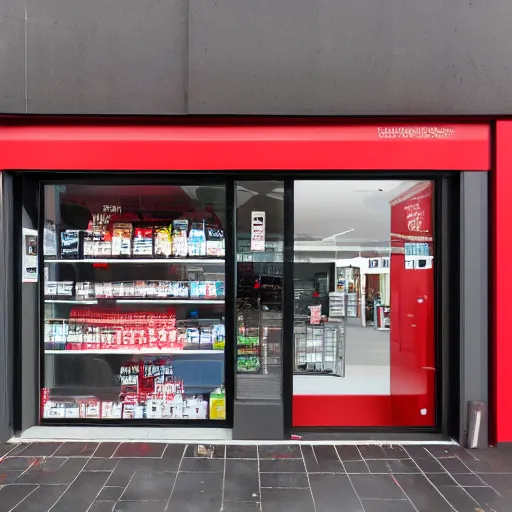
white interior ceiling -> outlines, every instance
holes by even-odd
[[[414,181],[380,180],[355,180],[351,181],[333,180],[325,181],[294,181],[294,219],[296,240],[320,241],[331,236],[331,240],[322,242],[337,246],[356,243],[371,242],[389,242],[390,232],[390,201],[418,183]]]

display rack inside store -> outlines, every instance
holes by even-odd
[[[178,263],[183,264],[203,264],[207,263],[212,264],[224,264],[224,259],[204,257],[205,258],[123,258],[98,258],[76,259],[45,259],[45,264],[60,264],[64,263],[68,264],[79,263],[88,263],[90,264],[105,263],[112,264],[110,263],[125,264],[129,263],[136,264],[174,264]]]
[[[49,260],[53,263],[45,268],[44,292],[45,312],[45,351],[46,355],[69,354],[166,355],[223,354],[225,341],[224,322],[225,286],[224,259],[184,259],[171,260],[146,260],[147,265],[139,265],[139,260],[113,260],[129,266],[103,264],[96,268],[97,260]],[[129,281],[118,279],[126,277],[136,278]]]
[[[46,185],[44,198],[46,218],[40,235],[42,259],[40,274],[44,323],[41,327],[43,355],[42,362],[44,381],[41,391],[41,415],[42,419],[107,420],[226,420],[225,361],[225,234],[222,225],[226,215],[225,186],[125,185],[68,184]]]

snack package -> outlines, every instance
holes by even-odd
[[[57,255],[57,231],[55,222],[51,221],[46,221],[43,234],[43,253],[45,257],[50,258],[55,258]]]
[[[61,233],[61,257],[67,259],[79,259],[80,233],[78,230],[66,230]]]
[[[47,297],[54,297],[58,295],[58,281],[45,281],[44,285],[45,287],[44,295]]]
[[[107,258],[111,257],[112,253],[112,235],[110,231],[106,230],[103,232],[99,232],[96,234],[92,234],[96,237],[97,251],[97,258]]]
[[[199,298],[203,299],[206,298],[207,294],[207,285],[205,281],[199,281],[198,292],[199,290]]]
[[[207,226],[206,231],[206,255],[209,257],[221,258],[225,256],[225,238],[223,230],[214,226]]]
[[[174,257],[181,257],[185,258],[188,254],[188,238],[187,234],[188,230],[188,220],[182,219],[184,220],[177,220],[173,221],[172,244],[172,251]]]
[[[132,253],[134,257],[141,257],[145,258],[152,257],[153,253],[153,228],[135,228],[134,233],[132,248]]]
[[[112,231],[112,257],[129,257],[131,254],[132,224],[127,223],[114,223]]]
[[[225,392],[223,386],[221,386],[213,391],[210,395],[209,404],[210,415],[210,419],[217,420],[222,420],[226,419],[226,401]]]
[[[96,245],[94,240],[93,233],[90,229],[84,232],[83,239],[83,252],[84,258],[90,258],[95,257],[97,253],[95,245]]]
[[[239,356],[237,359],[237,371],[240,373],[257,373],[260,369],[260,362],[259,357],[255,356]]]
[[[200,342],[200,333],[199,329],[195,328],[187,328],[186,337],[187,335],[187,344],[199,344]]]
[[[122,419],[122,403],[118,402],[108,401],[102,401],[101,404],[101,419]]]
[[[177,298],[189,298],[189,283],[187,282],[174,282],[175,286],[173,291],[174,295],[173,296]]]
[[[225,291],[225,285],[224,281],[216,281],[215,284],[216,292],[216,296],[221,298],[224,297]]]
[[[193,223],[191,227],[190,232],[188,238],[188,255],[191,257],[202,257],[206,256],[206,235],[203,223]]]
[[[112,252],[112,248],[111,233],[108,231],[100,231],[98,227],[90,226],[92,228],[85,231],[83,235],[83,254],[84,258],[107,258],[111,256]]]
[[[212,298],[212,299],[217,297],[217,293],[216,282],[214,281],[207,281],[206,284],[206,297],[208,298]]]
[[[74,292],[74,285],[73,281],[58,281],[57,284],[57,295],[60,297],[72,297]]]
[[[199,298],[199,282],[197,281],[192,281],[189,283],[190,289],[190,298]]]
[[[167,227],[161,227],[155,228],[154,233],[154,253],[155,257],[162,258],[168,258],[172,256],[172,225]]]
[[[95,298],[95,293],[94,291],[95,283],[91,282],[77,282],[75,286],[75,296],[76,300],[89,300]]]
[[[223,350],[225,346],[225,328],[224,324],[217,324],[212,326],[212,334],[213,350]]]
[[[85,397],[83,398],[78,398],[77,401],[80,413],[80,418],[100,418],[100,404],[99,400],[95,397]]]
[[[206,344],[207,345],[211,345],[213,341],[212,340],[212,333],[210,329],[208,328],[201,328],[200,333],[200,344],[202,345]]]

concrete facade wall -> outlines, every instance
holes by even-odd
[[[455,115],[512,113],[512,65],[510,60],[512,3],[507,0],[453,0],[449,2],[441,0],[351,0],[340,2],[333,0],[290,0],[249,2],[237,0],[148,0],[144,2],[121,0],[79,2],[62,0],[0,0],[0,113],[151,115],[217,114],[280,115]]]

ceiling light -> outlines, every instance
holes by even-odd
[[[334,240],[338,237],[354,231],[354,227],[339,233],[334,234],[328,237],[322,239],[322,242],[333,240]]]

